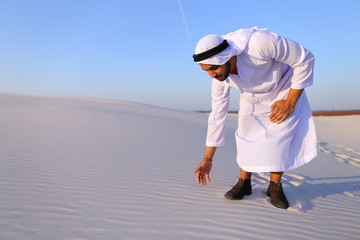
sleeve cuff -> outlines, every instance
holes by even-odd
[[[292,83],[291,86],[292,89],[303,89],[307,87],[312,85],[312,83],[299,83],[301,84],[296,83]]]
[[[225,145],[225,141],[222,141],[218,143],[210,142],[206,142],[206,146],[213,147],[220,147],[224,145]]]

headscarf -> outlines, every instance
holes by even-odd
[[[233,56],[241,54],[246,47],[252,34],[256,31],[267,31],[267,29],[260,29],[256,27],[245,29],[240,29],[234,32],[229,33],[225,35],[220,36],[215,34],[211,34],[204,37],[200,39],[195,49],[194,60],[197,55],[203,53],[210,50],[215,49],[226,41],[228,43],[228,47],[224,50],[210,57],[203,60],[197,62],[202,64],[217,65],[223,65]]]

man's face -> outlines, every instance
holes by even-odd
[[[222,65],[213,65],[203,64],[199,64],[203,70],[207,72],[211,77],[216,79],[219,81],[223,81],[227,79],[230,72],[230,63],[228,62]]]

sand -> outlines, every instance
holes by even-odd
[[[320,153],[312,162],[298,169],[285,173],[283,181],[284,190],[291,206],[286,210],[273,207],[265,193],[268,183],[269,173],[256,173],[252,176],[253,194],[240,201],[231,201],[224,199],[223,194],[235,184],[239,175],[239,169],[235,161],[235,143],[236,115],[229,116],[225,146],[218,149],[214,161],[210,184],[205,187],[198,185],[193,171],[203,156],[207,119],[206,114],[173,110],[120,101],[92,99],[28,96],[0,94],[0,239],[32,240],[131,239],[337,239],[360,239],[360,116],[315,117]]]

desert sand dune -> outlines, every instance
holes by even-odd
[[[289,209],[284,210],[273,207],[264,193],[268,185],[269,173],[255,173],[253,180],[253,194],[240,201],[227,201],[222,195],[236,182],[240,172],[235,161],[235,151],[234,132],[236,128],[236,115],[229,116],[227,129],[226,144],[216,154],[211,175],[211,183],[204,187],[198,185],[193,172],[203,155],[207,120],[206,113],[185,112],[120,101],[93,99],[27,96],[0,94],[0,239],[35,240],[48,239],[76,240],[85,239],[103,240],[116,239],[316,239],[360,239],[360,116],[316,117],[315,121],[318,133],[319,156],[307,165],[286,173],[283,180],[284,189],[290,203]]]

